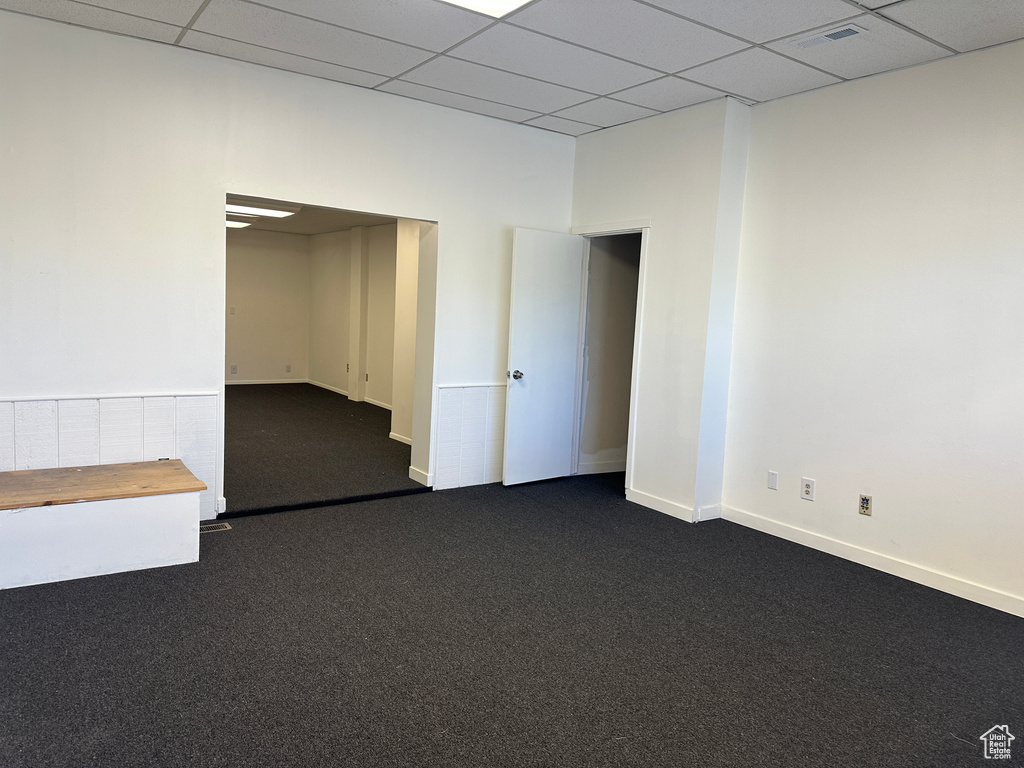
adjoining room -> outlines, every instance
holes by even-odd
[[[417,268],[421,235],[437,229],[433,223],[229,194],[226,245],[225,428],[225,492],[229,515],[276,510],[427,491],[409,477],[415,354]]]

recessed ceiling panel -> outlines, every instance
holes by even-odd
[[[438,52],[446,49],[492,23],[492,19],[434,0],[343,0],[261,0],[261,4],[342,26],[353,30],[375,35]]]
[[[415,83],[398,80],[394,80],[382,86],[378,90],[416,99],[423,101],[489,116],[519,122],[538,116],[539,113],[502,104],[495,103],[472,97],[440,90]]]
[[[403,76],[402,80],[412,82],[542,113],[554,111],[591,98],[590,94],[489,68],[484,66],[447,57],[439,57]]]
[[[336,27],[238,0],[212,0],[193,27],[197,31],[353,68],[385,75],[394,76],[422,62],[431,56],[429,52]]]
[[[881,14],[959,51],[968,51],[1024,38],[1024,0],[907,0],[902,3],[881,10]]]
[[[689,79],[760,102],[839,82],[838,78],[827,75],[763,49],[753,48],[723,59],[686,71],[683,75]]]
[[[924,62],[950,55],[948,51],[877,17],[865,15],[839,27],[829,26],[816,31],[802,34],[784,41],[768,44],[771,49],[848,79],[864,76]],[[815,36],[815,42],[831,29],[839,29],[841,34],[852,23],[855,33],[808,47],[801,47],[799,43],[809,35]]]
[[[677,109],[724,96],[722,92],[672,76],[670,76],[615,93],[613,98],[663,112]]]
[[[632,64],[527,30],[507,25],[497,25],[447,52],[449,56],[464,59],[597,94],[627,87],[659,77],[659,72]]]
[[[608,127],[644,118],[657,114],[654,110],[605,98],[601,98],[574,106],[558,112],[556,116],[603,127]]]
[[[67,0],[0,0],[0,8],[104,31],[169,43],[173,42],[180,32],[180,28],[159,22]]]
[[[856,15],[856,8],[840,0],[650,0],[653,4],[750,41],[760,43]]]
[[[180,43],[183,47],[289,71],[300,73],[365,87],[372,87],[386,81],[386,77],[294,55],[193,31],[189,31]]]
[[[202,0],[87,0],[87,4],[180,26],[187,25],[202,4]]]
[[[544,0],[508,17],[508,22],[526,27],[669,73],[734,52],[746,47],[745,43],[647,5],[631,0],[587,0],[585,7],[575,0]]]
[[[599,127],[569,120],[549,115],[536,118],[525,124],[573,136],[577,136],[601,129]]]

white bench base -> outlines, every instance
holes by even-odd
[[[199,491],[128,498],[91,501],[67,504],[0,510],[0,589],[32,585],[149,568],[197,562],[199,557]]]

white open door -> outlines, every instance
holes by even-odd
[[[570,475],[574,440],[583,272],[585,240],[579,236],[516,228],[514,233],[508,369],[509,373],[506,407],[503,483],[507,485]]]

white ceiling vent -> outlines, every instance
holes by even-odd
[[[805,49],[828,43],[836,42],[857,35],[865,34],[867,30],[853,24],[847,24],[840,27],[834,28],[821,33],[817,33],[812,36],[800,38],[792,41],[797,47]]]

